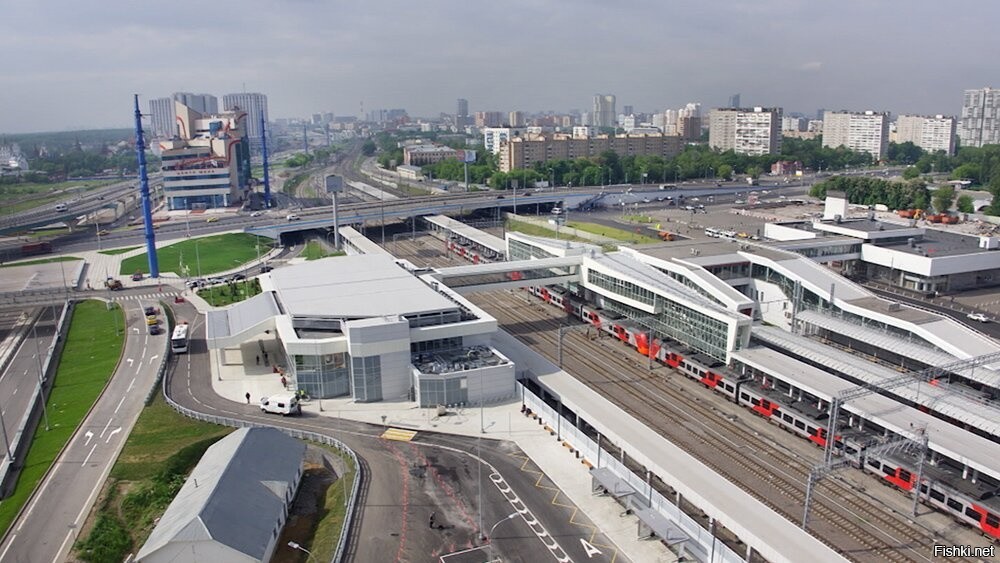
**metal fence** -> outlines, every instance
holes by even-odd
[[[330,563],[338,563],[343,560],[345,554],[349,532],[352,526],[362,479],[362,466],[355,452],[344,443],[332,437],[314,432],[295,429],[202,413],[187,408],[177,403],[170,398],[164,384],[163,389],[163,397],[172,408],[181,414],[197,420],[214,424],[239,428],[247,427],[254,428],[274,428],[281,431],[294,438],[307,440],[334,447],[347,455],[354,464],[356,472],[347,506],[341,535],[334,555]],[[161,373],[167,364],[166,359],[161,365]]]
[[[744,561],[743,557],[735,552],[707,530],[698,522],[682,511],[679,506],[653,489],[644,476],[637,475],[619,460],[601,450],[597,443],[570,422],[528,389],[524,388],[524,403],[544,422],[554,429],[562,440],[567,442],[574,448],[596,468],[600,467],[609,469],[618,477],[626,481],[650,507],[678,526],[690,538],[685,547],[688,556],[692,556],[698,560],[713,563],[734,563]],[[627,444],[616,444],[624,450]]]

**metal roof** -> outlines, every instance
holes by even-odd
[[[388,251],[369,239],[352,227],[340,227],[339,232],[340,236],[347,240],[352,245],[363,254],[375,254],[392,255]]]
[[[446,216],[442,215],[424,217],[424,220],[439,226],[444,229],[463,237],[481,246],[502,254],[506,254],[506,244],[504,240],[500,238],[476,228]]]
[[[407,315],[459,309],[457,305],[396,264],[392,256],[366,254],[309,262],[275,270],[269,274],[276,291],[278,301],[288,315],[294,316],[337,318],[365,318],[392,315]]]
[[[789,333],[776,327],[754,327],[753,336],[808,360],[813,361],[861,381],[877,385],[883,381],[898,377],[900,372],[885,366],[866,361],[857,355],[825,345],[812,339]],[[949,392],[949,388],[927,384],[914,384],[896,387],[890,392],[907,400],[924,406],[996,436],[1000,436],[1000,408],[985,401]]]
[[[210,340],[238,335],[281,313],[276,303],[272,292],[264,292],[250,299],[238,303],[224,309],[206,311],[206,338]]]
[[[941,365],[955,361],[954,357],[929,345],[911,341],[892,333],[871,327],[865,326],[815,311],[805,310],[796,314],[796,319],[833,331],[840,334],[844,334],[877,347],[911,358],[931,366]]]
[[[273,539],[272,533],[283,517],[295,491],[289,488],[297,486],[306,445],[272,428],[241,428],[209,447],[161,518],[137,556],[138,562],[173,542],[188,543],[215,541],[258,560],[264,558]]]

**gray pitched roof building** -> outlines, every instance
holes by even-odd
[[[291,503],[302,476],[305,445],[275,429],[269,428],[242,428],[219,441],[208,449],[164,514],[137,556],[137,561],[148,563],[185,561],[218,563],[268,561],[271,557]]]

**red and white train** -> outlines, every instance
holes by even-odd
[[[484,263],[488,263],[496,261],[497,257],[494,252],[477,250],[473,245],[466,241],[457,238],[453,236],[446,239],[446,250],[468,260],[474,264]]]
[[[772,383],[741,376],[731,371],[721,362],[689,349],[680,343],[669,339],[650,338],[649,331],[618,314],[583,302],[561,286],[534,287],[524,288],[542,300],[576,317],[661,363],[672,368],[784,429],[821,447],[827,444],[827,411],[801,401],[789,401],[787,395],[774,389]],[[921,485],[921,498],[925,503],[951,515],[960,522],[976,527],[994,541],[1000,541],[1000,508],[994,496],[1000,492],[996,486],[979,485],[980,492],[963,491],[942,481],[935,481],[925,476]],[[906,491],[912,491],[916,481],[916,462],[897,461],[884,456],[865,455],[865,447],[876,435],[854,429],[845,429],[843,434],[838,433],[834,447],[837,453],[857,457],[858,463],[864,470],[879,476],[887,483]],[[874,429],[877,425],[871,423],[865,425]],[[992,500],[989,507],[983,503]]]

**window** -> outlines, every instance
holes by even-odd
[[[794,422],[794,426],[800,430],[805,430],[805,423],[799,420],[795,420]]]
[[[741,399],[745,401],[749,401],[750,399],[749,395],[746,393],[741,393],[740,396]]]
[[[886,475],[891,476],[895,476],[895,469],[890,466],[887,464],[882,466],[882,472]]]
[[[874,468],[879,468],[881,464],[882,463],[878,460],[873,458],[868,458],[867,463],[868,465]]]
[[[931,489],[929,497],[940,502],[945,502],[945,497],[943,493],[935,489]]]
[[[963,504],[951,498],[949,498],[946,503],[949,508],[958,512],[961,513],[964,507]]]
[[[911,473],[908,471],[904,469],[899,469],[899,478],[905,481],[909,482],[911,479]]]
[[[965,515],[977,521],[982,521],[983,514],[971,506],[965,507]]]
[[[986,524],[991,527],[995,528],[1000,526],[1000,518],[996,515],[991,513],[987,513],[986,518]]]
[[[793,421],[792,417],[786,413],[782,415],[783,420],[787,422],[792,423]]]

